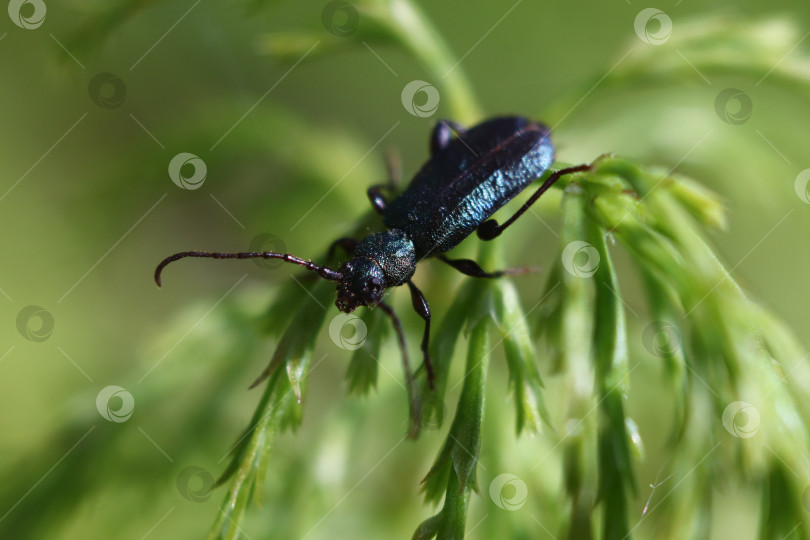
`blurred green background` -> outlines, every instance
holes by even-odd
[[[275,344],[252,327],[278,290],[297,286],[288,267],[266,269],[249,262],[185,261],[167,269],[162,290],[151,281],[155,264],[169,253],[187,249],[244,250],[261,233],[300,256],[313,258],[368,211],[365,188],[385,178],[384,150],[396,148],[407,180],[426,158],[428,133],[437,118],[453,116],[444,98],[436,114],[422,119],[405,111],[400,94],[408,82],[432,77],[406,53],[384,43],[352,44],[328,32],[321,22],[325,2],[47,2],[43,24],[27,30],[0,16],[1,108],[0,220],[6,261],[0,274],[2,415],[0,534],[3,538],[200,538],[214,520],[224,489],[205,496],[183,484],[189,465],[203,468],[194,483],[222,473],[226,454],[248,422],[260,392],[245,390],[265,365]],[[546,120],[553,127],[560,161],[578,164],[610,151],[690,175],[724,196],[729,210],[729,229],[711,239],[717,252],[743,285],[787,321],[807,345],[810,207],[793,189],[798,174],[808,167],[810,7],[806,2],[665,2],[655,5],[672,19],[672,39],[659,46],[642,43],[633,22],[646,5],[627,1],[480,3],[420,3],[466,74],[486,116],[513,112]],[[334,348],[324,327],[299,431],[277,440],[261,509],[250,509],[244,531],[249,538],[409,537],[415,525],[432,513],[421,505],[418,487],[443,436],[440,430],[397,445],[406,426],[399,360],[392,334],[385,342],[378,390],[366,397],[347,396],[344,374],[351,352]],[[512,437],[504,370],[496,364],[491,378],[480,497],[475,496],[468,522],[471,537],[490,538],[511,515],[491,505],[485,489],[505,464],[532,463],[550,451],[554,441]],[[638,518],[663,462],[656,457],[670,430],[658,367],[652,360],[633,373],[634,395],[628,406],[645,439],[648,456],[639,466]],[[528,217],[503,236],[509,265],[547,264],[555,242],[559,197],[537,205],[548,226]],[[754,538],[758,494],[739,486],[719,486],[713,538]],[[543,538],[542,522],[561,507],[559,461],[552,458],[533,477],[530,516],[512,537]],[[754,33],[763,57],[749,59],[732,49],[706,60],[687,32]],[[463,277],[429,262],[416,275],[439,322]],[[646,307],[632,268],[617,254],[620,279],[631,316],[631,348],[640,349]],[[202,158],[208,173],[199,190],[180,190],[167,174],[170,160],[183,151]],[[133,394],[134,412],[126,422],[107,422],[95,407],[98,393],[113,384]],[[752,102],[751,115],[738,125],[724,121],[716,112],[715,99],[726,88],[739,88]],[[271,36],[294,31],[320,47],[291,70]],[[42,306],[53,319],[53,334],[34,342],[18,329],[19,314],[28,305]],[[102,72],[120,77],[127,93],[92,97],[91,81]],[[395,293],[415,357],[421,323],[409,310],[407,294]],[[541,297],[542,280],[518,278],[525,308]],[[804,86],[784,73],[789,68],[805,74]],[[461,245],[459,254],[473,255],[477,239]],[[637,536],[655,538],[654,529],[640,528]],[[20,7],[26,17],[37,10],[31,2]],[[34,331],[47,314],[27,322]]]

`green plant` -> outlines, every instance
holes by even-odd
[[[539,279],[465,280],[458,290],[434,301],[433,355],[437,370],[436,393],[420,384],[421,407],[410,408],[403,389],[381,372],[397,354],[387,320],[376,311],[362,310],[368,338],[350,357],[346,379],[349,393],[371,397],[340,399],[340,385],[325,377],[335,393],[324,398],[314,391],[322,369],[318,343],[335,291],[329,283],[277,282],[237,293],[220,305],[205,298],[181,311],[158,336],[132,353],[140,418],[159,418],[170,460],[138,450],[146,439],[135,429],[94,423],[82,406],[24,465],[56,462],[49,448],[73,448],[49,475],[23,467],[3,489],[10,511],[1,526],[47,536],[70,526],[92,493],[102,503],[112,491],[118,504],[104,506],[104,524],[118,533],[118,523],[165,503],[169,513],[190,494],[180,489],[178,469],[197,461],[221,474],[219,491],[205,482],[193,501],[202,503],[176,534],[186,536],[202,515],[213,521],[209,539],[249,536],[307,537],[328,517],[344,513],[337,507],[351,492],[364,491],[358,526],[369,537],[414,530],[414,538],[511,537],[647,537],[701,538],[716,534],[718,491],[736,489],[760,500],[743,507],[761,538],[808,538],[810,525],[801,501],[809,477],[810,375],[802,348],[785,325],[739,286],[710,246],[710,236],[727,228],[722,199],[701,184],[671,170],[641,165],[655,142],[639,136],[638,121],[653,108],[628,90],[673,87],[688,77],[770,77],[781,91],[803,97],[810,86],[806,55],[789,55],[800,36],[786,21],[749,22],[724,18],[682,23],[666,48],[637,43],[612,69],[529,114],[555,126],[555,141],[585,136],[598,122],[584,114],[579,128],[573,113],[598,84],[609,98],[629,92],[632,105],[618,108],[615,140],[632,141],[635,158],[590,155],[595,169],[563,181],[535,207],[540,215],[560,218],[558,249],[542,253],[549,270],[542,294]],[[358,0],[354,5],[363,23],[351,37],[329,37],[318,27],[265,34],[258,42],[258,51],[289,66],[307,54],[335,59],[368,46],[405,55],[439,88],[446,117],[470,124],[486,116],[466,77],[438,31],[410,0]],[[211,170],[233,171],[257,162],[285,173],[285,183],[334,190],[342,210],[361,192],[355,183],[335,184],[335,171],[359,169],[364,182],[381,172],[361,161],[370,144],[347,128],[310,124],[269,98],[206,160]],[[245,109],[241,104],[211,98],[189,128],[167,120],[156,132],[168,147],[208,148]],[[81,59],[134,12],[159,3],[133,0],[104,8],[65,43]],[[728,164],[742,154],[777,159],[738,136],[693,174],[731,193],[739,179],[728,173]],[[165,162],[150,141],[114,161],[128,179],[165,179]],[[487,269],[520,262],[518,245],[530,246],[516,234],[480,245],[477,260]],[[361,490],[354,490],[389,455],[397,456],[396,474]],[[241,390],[270,346],[273,350],[264,385],[249,395]],[[685,159],[684,149],[666,143],[654,157],[671,168]],[[764,183],[746,183],[747,193],[771,204],[781,196]],[[298,219],[300,197],[285,191],[278,213]],[[303,419],[305,405],[328,412],[316,429]],[[380,223],[370,212],[348,230],[359,235]],[[659,442],[640,419],[648,407],[664,437]],[[128,201],[112,192],[99,211],[113,213]],[[245,427],[228,457],[221,455],[236,423]],[[649,462],[659,471],[649,494],[643,480]],[[172,369],[148,374],[172,350]],[[266,192],[260,192],[252,214],[267,213]],[[360,420],[376,408],[383,420],[368,427]],[[272,2],[248,1],[257,19]],[[140,535],[168,514],[160,507]],[[698,93],[687,84],[675,89],[694,98]],[[419,488],[429,508],[415,509]],[[92,186],[107,186],[108,175],[100,173]],[[405,434],[420,429],[420,441],[406,441]],[[343,474],[352,479],[348,490],[337,480]],[[498,401],[507,388],[511,407]],[[244,408],[256,405],[246,426]],[[379,443],[379,455],[363,450]]]
[[[702,537],[708,534],[711,484],[735,478],[758,485],[763,492],[761,537],[800,537],[809,532],[800,502],[802,486],[792,475],[808,478],[810,467],[805,450],[810,447],[810,413],[804,401],[810,380],[784,375],[802,364],[799,346],[775,316],[746,296],[709,247],[700,228],[724,228],[725,213],[719,198],[692,180],[610,155],[596,159],[593,171],[576,175],[564,184],[561,250],[535,314],[525,312],[513,285],[507,280],[465,283],[439,328],[433,346],[437,375],[436,393],[422,386],[423,417],[411,417],[411,425],[442,421],[451,357],[462,330],[468,341],[462,391],[444,443],[421,486],[428,502],[442,505],[438,513],[420,524],[413,538],[463,538],[470,495],[479,490],[477,468],[483,435],[485,389],[493,351],[502,344],[515,406],[516,432],[541,433],[542,419],[553,424],[545,407],[534,337],[542,337],[549,347],[554,368],[567,382],[555,435],[565,459],[565,490],[570,504],[569,517],[559,524],[571,534],[598,528],[604,538],[626,538],[642,523],[630,524],[630,504],[638,488],[633,470],[644,452],[639,431],[625,410],[632,366],[622,297],[609,246],[616,240],[629,251],[639,270],[654,321],[645,329],[650,352],[662,359],[675,401],[670,472],[686,484],[658,514],[670,537]],[[304,300],[304,292],[293,289],[277,299],[265,322],[268,328],[281,328],[285,306],[303,304],[287,326],[267,373],[271,374],[261,402],[225,477],[233,473],[227,497],[209,538],[236,538],[250,495],[258,492],[270,465],[269,446],[280,429],[297,426],[316,337],[324,320],[324,310]],[[354,42],[395,45],[412,55],[438,81],[455,117],[468,120],[481,116],[461,71],[453,65],[439,36],[410,1],[396,0],[359,2],[355,5],[366,23],[354,38]],[[308,41],[301,33],[267,36],[263,49],[277,56],[299,57]],[[363,393],[377,380],[376,363],[364,362],[365,351],[354,356],[350,369],[350,388]],[[750,401],[765,420],[758,439],[732,438]],[[479,259],[487,269],[504,265],[501,249],[495,243],[480,246]],[[633,64],[613,76],[613,82],[661,59],[637,54]],[[700,50],[712,50],[698,26],[687,42]],[[329,284],[318,284],[312,292],[323,305],[334,295]],[[376,314],[368,314],[371,347],[379,351]],[[707,53],[699,66],[711,65],[713,56]],[[574,260],[585,252],[588,262]],[[598,520],[592,508],[601,507]],[[777,391],[784,380],[786,392]]]

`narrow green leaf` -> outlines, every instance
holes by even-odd
[[[436,536],[438,540],[462,540],[465,535],[467,509],[471,493],[470,489],[462,487],[456,474],[450,474],[448,481],[445,502],[442,510],[440,514],[441,518],[439,524]]]
[[[801,540],[807,538],[808,530],[806,519],[807,509],[801,504],[803,494],[798,492],[796,484],[792,479],[793,473],[787,470],[782,462],[774,461],[765,479],[765,484],[762,496],[762,518],[760,524],[760,538],[776,538],[788,540]]]
[[[529,328],[514,285],[506,280],[500,280],[494,284],[495,316],[497,327],[502,339],[510,375],[510,383],[514,395],[516,411],[516,431],[519,435],[525,427],[531,433],[540,433],[543,419],[550,424],[550,420],[542,400],[542,384],[536,362],[537,354],[529,335]]]
[[[595,375],[600,404],[599,451],[599,498],[604,507],[603,533],[605,538],[625,538],[629,533],[629,497],[635,491],[634,476],[629,439],[623,401],[629,386],[627,360],[626,329],[624,310],[619,294],[618,282],[605,241],[605,232],[596,225],[591,225],[589,239],[600,255],[600,262],[595,274],[597,283],[594,327]]]
[[[486,376],[491,350],[489,336],[491,320],[482,318],[471,331],[469,343],[466,370],[462,391],[450,435],[455,444],[452,452],[453,468],[457,476],[460,490],[468,489],[468,482],[474,483],[474,474],[481,442],[481,425],[483,421]]]
[[[475,473],[481,441],[481,425],[483,420],[485,385],[490,352],[489,331],[492,321],[488,318],[481,318],[473,328],[470,334],[463,386],[455,416],[446,440],[433,465],[423,481],[422,489],[427,500],[438,500],[442,491],[446,490],[445,503],[442,513],[442,531],[447,531],[461,523],[461,535],[452,537],[463,538],[463,521],[470,490],[475,487]],[[451,492],[451,484],[459,493]],[[445,538],[440,531],[439,538]]]
[[[221,508],[210,530],[207,539],[212,540],[231,540],[237,538],[240,530],[239,525],[243,518],[249,500],[254,489],[259,457],[269,437],[273,437],[277,430],[277,419],[272,408],[268,411],[258,407],[254,416],[256,420],[246,434],[244,447],[240,448],[226,474],[232,473],[232,479]],[[270,384],[262,400],[262,405],[270,403],[270,397],[276,387],[277,375],[271,378],[272,386]]]
[[[260,491],[269,458],[269,448],[277,432],[288,427],[296,427],[300,421],[300,401],[315,342],[325,315],[325,310],[313,300],[299,305],[298,310],[281,339],[268,368],[270,380],[261,401],[254,414],[251,426],[241,439],[236,453],[220,482],[233,475],[223,507],[209,533],[209,539],[233,539],[238,535],[247,504],[253,493]],[[313,295],[323,300],[332,293],[333,285],[323,280],[315,285]],[[281,365],[285,368],[290,387],[278,384]]]
[[[381,310],[374,310],[364,309],[359,316],[366,327],[366,334],[363,344],[353,353],[346,375],[349,386],[349,392],[360,395],[365,395],[376,386],[379,368],[380,350],[383,339],[390,327]]]
[[[441,513],[429,518],[422,522],[417,528],[412,537],[412,540],[428,540],[435,537],[438,532],[442,516]]]

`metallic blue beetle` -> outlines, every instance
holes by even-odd
[[[279,259],[302,266],[328,280],[337,282],[337,307],[348,314],[359,306],[379,306],[393,321],[402,350],[409,392],[412,402],[415,390],[400,322],[392,310],[382,299],[385,289],[407,284],[410,290],[414,309],[426,323],[421,345],[428,382],[433,385],[434,376],[428,352],[431,315],[427,301],[411,280],[418,262],[427,257],[435,257],[472,277],[491,278],[503,275],[504,271],[486,272],[474,261],[467,259],[449,259],[443,254],[475,231],[482,240],[490,240],[498,236],[519,217],[562,175],[588,170],[587,164],[555,171],[513,216],[500,225],[489,217],[543,174],[553,162],[554,152],[548,127],[523,117],[511,116],[493,118],[468,129],[449,121],[439,121],[433,130],[430,143],[431,157],[421,168],[404,192],[389,203],[383,195],[384,185],[371,186],[368,196],[375,210],[381,214],[387,230],[362,239],[342,238],[333,243],[330,252],[341,246],[352,258],[336,270],[287,254],[269,252],[218,253],[195,251],[177,253],[163,260],[156,269],[155,280],[159,286],[163,267],[176,260],[187,257]]]

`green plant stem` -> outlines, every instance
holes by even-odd
[[[445,501],[437,534],[437,540],[452,540],[464,538],[467,509],[471,492],[475,485],[476,469],[481,441],[481,432],[483,419],[486,381],[489,362],[490,343],[489,334],[491,321],[486,318],[481,318],[471,331],[469,341],[464,383],[456,415],[449,436],[453,441],[451,453],[452,469],[449,475]]]
[[[461,122],[471,122],[481,117],[481,111],[467,78],[448,46],[430,21],[416,4],[408,0],[392,0],[378,3],[385,5],[384,9],[388,10],[393,21],[392,29],[406,49],[432,73],[436,83],[443,87],[442,98],[450,101],[450,113],[455,120]]]

